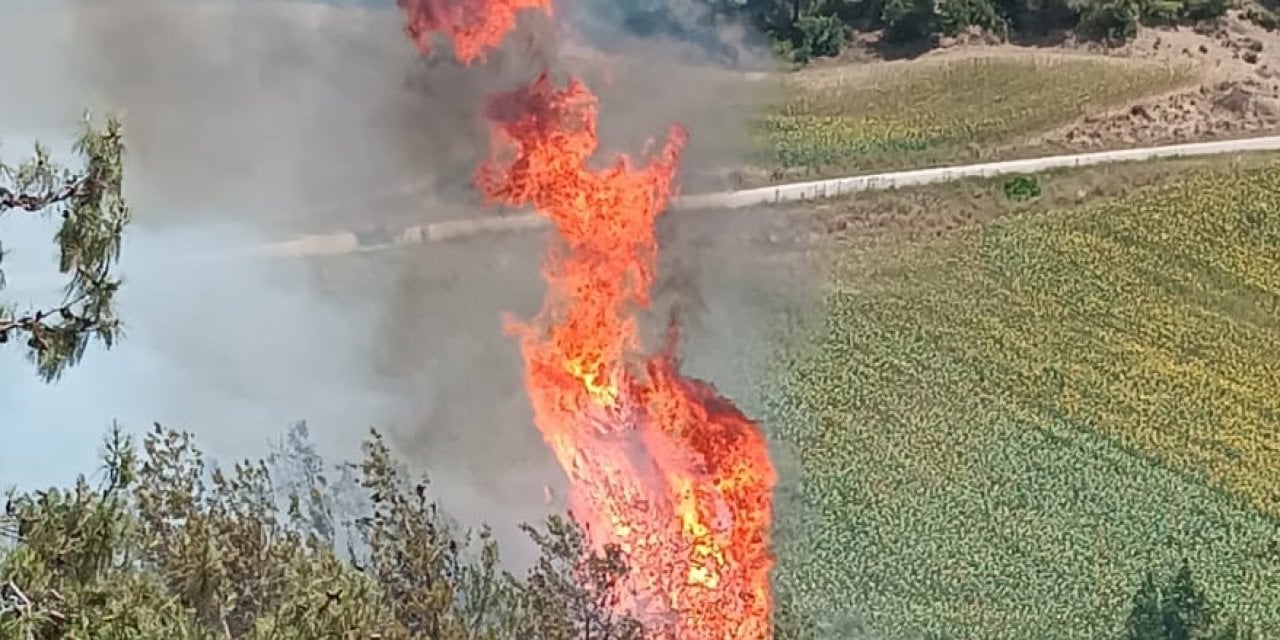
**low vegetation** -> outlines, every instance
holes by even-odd
[[[1188,69],[1080,57],[1036,58],[998,57],[918,64],[909,69],[892,65],[861,73],[808,74],[788,89],[789,99],[762,120],[759,132],[765,152],[761,164],[770,167],[774,179],[886,170],[982,159],[977,150],[1060,126],[1086,114],[1115,107],[1136,98],[1166,91],[1186,84],[1191,77]]]
[[[153,638],[181,638],[190,640],[355,638],[469,640],[518,638],[640,640],[637,622],[609,611],[626,568],[616,547],[597,554],[586,550],[580,530],[563,518],[553,517],[541,526],[527,528],[543,553],[524,576],[502,571],[498,549],[488,530],[467,531],[438,509],[426,477],[411,477],[376,433],[366,441],[362,460],[331,468],[318,458],[302,424],[295,426],[267,460],[247,460],[228,470],[207,464],[191,435],[158,427],[137,446],[117,429],[107,440],[100,486],[81,479],[74,487],[8,495],[0,534],[10,534],[17,544],[0,549],[0,638],[19,640]]]
[[[1245,175],[1218,175],[1132,201],[1119,201],[1078,215],[1051,218],[1002,238],[994,234],[983,243],[987,282],[1005,285],[998,298],[1009,305],[1002,323],[1007,334],[1026,336],[1034,346],[1027,350],[993,349],[989,358],[1023,385],[1024,394],[1043,387],[1048,375],[1060,381],[1055,407],[1071,420],[1087,420],[1094,430],[1247,499],[1257,509],[1280,517],[1280,434],[1275,427],[1280,411],[1280,256],[1273,250],[1280,240],[1280,225],[1271,213],[1280,202],[1274,194],[1280,183],[1280,169],[1273,168]]]
[[[935,241],[998,219],[1012,216],[1046,213],[1062,214],[1063,210],[1073,210],[1085,203],[1096,205],[1157,190],[1217,170],[1244,171],[1268,166],[1280,159],[1280,152],[1256,152],[1225,156],[1185,157],[1146,162],[1120,162],[1098,167],[1067,167],[1034,174],[1041,195],[1029,200],[1011,200],[1005,190],[1014,177],[976,177],[909,188],[863,192],[855,197],[787,204],[769,212],[779,245],[800,248],[818,246],[825,252],[847,257],[867,248]]]
[[[797,450],[805,533],[787,544],[780,579],[808,611],[848,611],[861,627],[891,637],[1115,637],[1126,621],[1106,616],[1131,601],[1144,566],[1172,566],[1187,558],[1230,617],[1262,638],[1280,635],[1280,455],[1280,263],[1277,258],[1280,167],[1217,172],[1167,188],[1072,211],[1011,217],[930,244],[886,246],[850,257],[829,292],[824,325],[779,357],[768,423],[777,439]]]
[[[1033,175],[1019,175],[1005,181],[1002,186],[1002,191],[1006,198],[1014,202],[1025,202],[1033,200],[1037,198],[1043,193],[1037,178]]]

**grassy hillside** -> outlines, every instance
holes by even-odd
[[[804,72],[788,83],[784,102],[762,121],[760,132],[764,164],[779,176],[816,175],[912,167],[975,159],[974,146],[1011,142],[1026,135],[1044,132],[1083,116],[1187,84],[1189,71],[1103,58],[999,56],[948,61],[923,61]]]
[[[812,612],[849,611],[886,637],[1021,638],[1097,638],[1117,629],[1144,569],[1187,557],[1227,612],[1260,626],[1264,638],[1280,634],[1280,297],[1280,168],[1209,174],[1174,187],[1080,210],[1007,218],[941,244],[863,253],[845,265],[829,293],[822,335],[781,358],[769,424],[778,439],[797,450],[807,521],[783,551],[782,581],[796,589]]]

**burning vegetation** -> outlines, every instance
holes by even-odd
[[[531,207],[551,221],[559,233],[542,269],[549,289],[541,312],[529,322],[510,322],[510,331],[520,339],[535,422],[571,482],[571,510],[594,546],[615,545],[624,551],[630,569],[627,596],[618,608],[642,621],[652,637],[686,640],[756,640],[770,637],[771,597],[768,578],[773,561],[769,541],[775,475],[761,430],[709,384],[681,375],[677,355],[678,326],[670,324],[668,344],[656,353],[646,351],[639,336],[637,313],[648,306],[658,251],[654,224],[670,200],[686,131],[675,125],[642,166],[621,156],[603,170],[588,167],[598,145],[596,96],[573,77],[560,87],[545,72],[514,91],[491,96],[482,112],[491,127],[491,154],[476,172],[476,185],[490,204]],[[517,12],[526,9],[552,10],[547,0],[398,0],[407,18],[407,33],[425,54],[435,33],[451,38],[455,56],[464,64],[480,60],[512,30]]]

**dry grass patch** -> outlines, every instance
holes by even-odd
[[[994,57],[873,65],[863,71],[806,79],[803,74],[786,82],[786,99],[760,122],[758,133],[763,149],[760,163],[771,180],[905,168],[982,159],[982,146],[1009,142],[1024,136],[1056,128],[1083,115],[1112,108],[1146,96],[1167,92],[1195,80],[1191,68],[1081,56],[1027,57],[998,56]]]

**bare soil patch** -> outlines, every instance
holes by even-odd
[[[1093,114],[1023,144],[1066,150],[1085,150],[1244,137],[1280,131],[1280,51],[1280,34],[1261,28],[1246,18],[1247,8],[1231,9],[1224,18],[1192,27],[1145,29],[1129,45],[1112,53],[1138,60],[1153,60],[1168,63],[1193,63],[1199,74],[1198,85],[1185,91],[1146,98],[1104,113]]]
[[[1011,139],[994,141],[975,150],[972,161],[1100,150],[1263,135],[1280,132],[1280,31],[1269,31],[1253,23],[1247,15],[1258,7],[1243,5],[1229,11],[1225,17],[1193,26],[1143,28],[1137,37],[1120,48],[1068,38],[1053,46],[1023,46],[996,42],[989,36],[977,32],[943,40],[939,47],[912,58],[889,61],[870,59],[864,46],[838,59],[819,63],[793,75],[795,83],[812,90],[837,90],[841,87],[865,82],[872,88],[885,79],[927,72],[938,65],[973,59],[1075,61],[1105,59],[1116,64],[1154,65],[1189,71],[1186,83],[1090,111],[1068,122],[1039,131],[1023,131]],[[956,162],[970,161],[957,157]]]

